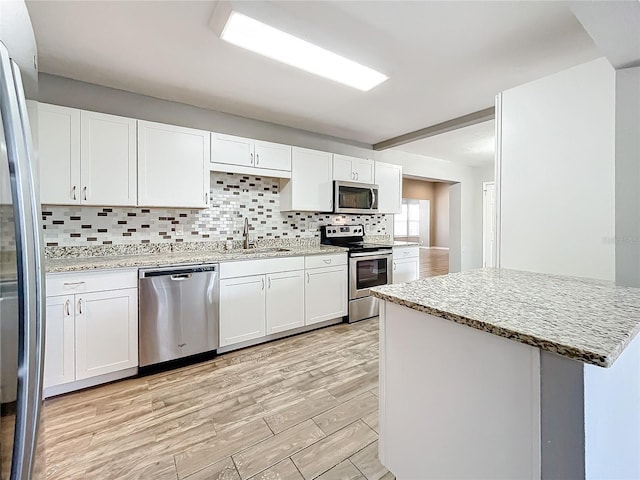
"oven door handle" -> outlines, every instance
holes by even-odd
[[[372,252],[350,253],[349,256],[350,258],[369,257],[372,259],[384,258],[390,255],[392,255],[392,250],[381,250],[383,251]]]

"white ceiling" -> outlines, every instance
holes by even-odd
[[[246,1],[235,4],[237,10],[364,64],[390,76],[390,80],[369,92],[362,92],[298,70],[225,43],[208,26],[216,1],[27,1],[39,48],[40,71],[53,74],[371,144],[491,106],[497,92],[601,56],[565,2],[487,1]]]
[[[396,150],[413,153],[477,167],[494,164],[495,152],[495,120],[485,122],[462,128],[405,144],[394,149]]]

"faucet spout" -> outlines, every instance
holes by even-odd
[[[249,237],[249,224],[248,217],[245,217],[244,220],[243,242],[243,248],[246,249],[251,248],[255,246],[254,242],[250,242]]]

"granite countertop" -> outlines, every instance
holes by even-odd
[[[640,288],[617,286],[611,282],[492,268],[475,270],[422,279],[407,283],[372,288],[373,296],[410,308],[549,351],[574,360],[603,367],[610,367],[640,330]]]
[[[272,248],[260,248],[252,249],[250,253],[244,253],[240,250],[214,250],[148,253],[124,255],[113,255],[55,258],[46,258],[45,263],[47,273],[81,271],[99,269],[148,267],[187,264],[216,263],[225,261],[248,260],[270,258],[315,255],[346,252],[345,248],[321,245],[313,246],[291,246],[283,247],[287,251],[276,251]]]
[[[411,246],[420,246],[420,243],[418,242],[402,241],[393,241],[393,245],[394,247]]]

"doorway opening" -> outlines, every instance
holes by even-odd
[[[419,278],[449,273],[449,183],[404,177],[402,189],[402,211],[394,216],[394,240],[413,242],[420,244],[420,255]]]

